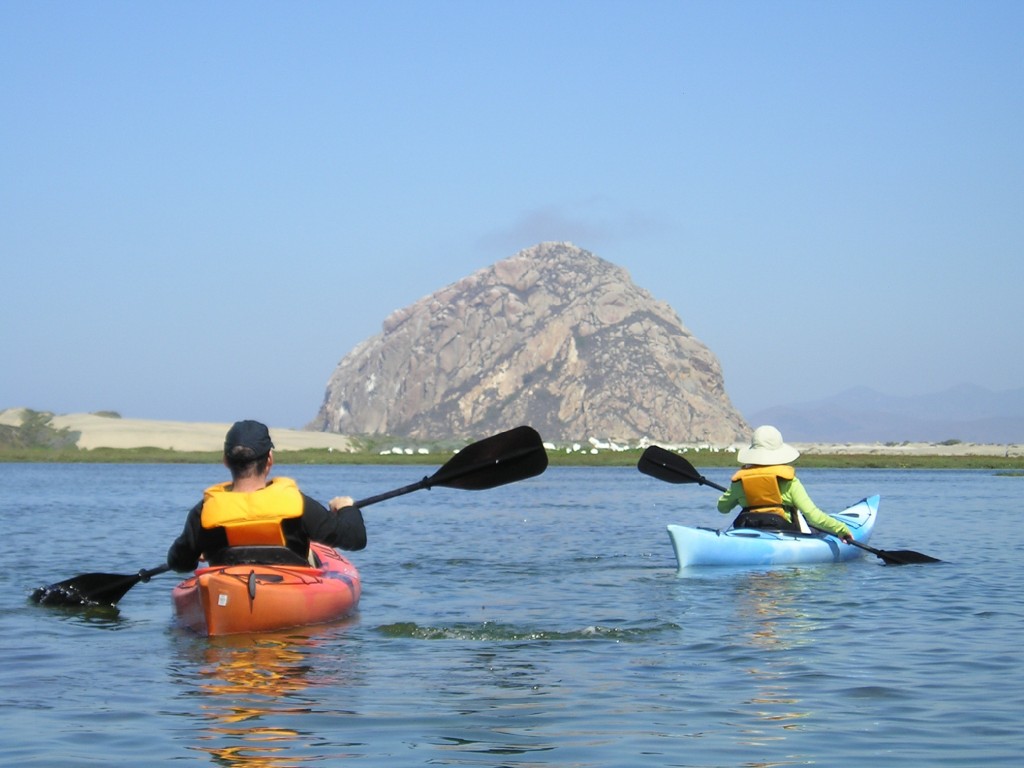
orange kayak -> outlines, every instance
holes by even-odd
[[[177,623],[209,636],[268,631],[329,622],[346,616],[356,610],[361,592],[359,575],[354,565],[331,547],[315,543],[311,546],[320,563],[319,567],[289,561],[294,555],[280,548],[273,548],[276,553],[283,553],[280,564],[247,564],[221,565],[197,569],[194,575],[173,588],[172,597]]]

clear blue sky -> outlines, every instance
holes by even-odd
[[[539,241],[568,240],[628,270],[636,283],[669,304],[722,362],[728,392],[742,412],[829,396],[858,384],[896,395],[922,394],[967,381],[999,391],[1024,386],[1021,294],[1024,289],[1024,2],[642,2],[61,2],[0,0],[0,248],[2,267],[0,408],[22,406],[65,413],[115,409],[126,417],[200,421],[258,418],[278,427],[302,426],[316,415],[333,367],[393,311]]]

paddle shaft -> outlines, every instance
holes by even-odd
[[[165,564],[151,569],[140,571],[138,575],[140,581],[145,582],[149,581],[152,577],[166,572],[170,570],[170,566]]]
[[[885,557],[882,553],[882,551],[861,543],[852,538],[848,543],[856,547],[881,557]],[[810,526],[815,530],[825,533],[829,533],[828,532],[816,527]]]
[[[701,476],[699,484],[708,486],[717,490],[721,492],[727,492],[728,489]]]

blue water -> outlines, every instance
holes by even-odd
[[[721,526],[709,488],[663,484],[632,469],[552,469],[539,478],[487,491],[424,490],[366,508],[370,547],[352,556],[364,579],[360,613],[337,626],[209,641],[172,626],[169,574],[132,588],[115,611],[87,613],[37,605],[26,599],[33,588],[89,571],[128,573],[158,565],[202,488],[224,478],[219,466],[0,465],[1,563],[0,764],[24,766],[312,766],[348,762],[370,766],[782,766],[1011,766],[1024,754],[1024,623],[1019,502],[1024,479],[977,471],[800,471],[818,505],[833,511],[876,491],[883,500],[872,544],[884,549],[913,549],[944,559],[943,564],[887,568],[871,555],[849,564],[771,569],[702,569],[678,578],[665,523]],[[414,482],[433,467],[277,467],[323,501],[341,492],[363,498]],[[707,469],[708,478],[724,482],[729,470]]]

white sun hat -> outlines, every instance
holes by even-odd
[[[739,450],[737,454],[738,463],[745,464],[768,465],[787,464],[796,460],[800,455],[798,450],[784,442],[780,430],[767,424],[759,427],[754,431],[750,445]]]

